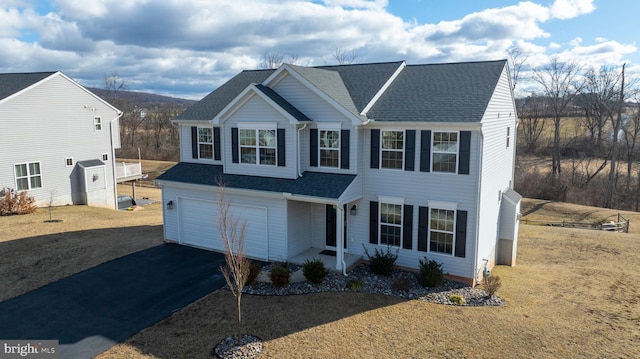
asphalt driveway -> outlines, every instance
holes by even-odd
[[[89,358],[96,355],[145,328],[169,316],[176,311],[224,285],[224,279],[218,268],[224,261],[223,254],[172,244],[165,244],[113,260],[63,279],[33,291],[0,303],[0,339],[24,339],[59,340],[59,358]]]

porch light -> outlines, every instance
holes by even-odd
[[[350,215],[355,216],[357,213],[357,206],[354,204],[350,209]]]
[[[170,200],[166,205],[167,210],[172,210],[174,208],[174,204],[172,200]]]

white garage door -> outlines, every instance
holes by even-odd
[[[180,198],[178,205],[181,227],[181,243],[188,245],[221,251],[225,250],[224,245],[217,230],[216,225],[219,210],[216,202],[192,199]],[[246,256],[257,259],[267,260],[267,233],[266,208],[232,204],[229,211],[231,215],[242,221],[247,220],[247,227],[244,250]]]

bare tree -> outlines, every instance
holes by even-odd
[[[583,108],[585,115],[584,125],[589,129],[594,145],[599,149],[602,145],[602,134],[604,126],[608,120],[613,121],[617,106],[619,94],[621,77],[613,67],[602,67],[597,71],[591,68],[585,72],[584,80],[583,94],[576,97],[578,105]]]
[[[621,82],[618,99],[617,108],[617,119],[612,121],[612,127],[613,131],[612,136],[612,145],[610,167],[609,178],[607,192],[606,208],[612,208],[613,204],[613,197],[615,186],[617,181],[616,174],[616,170],[618,151],[618,139],[622,124],[622,108],[624,104],[625,71],[626,63],[622,65],[621,76]]]
[[[282,53],[275,51],[267,51],[263,54],[262,59],[261,68],[266,69],[275,69],[279,67],[285,63],[296,64],[298,61],[298,55],[285,55]]]
[[[246,236],[247,222],[246,220],[241,221],[230,212],[231,203],[225,198],[225,186],[221,179],[217,180],[220,190],[218,201],[219,216],[216,222],[216,226],[225,247],[225,264],[220,267],[220,269],[232,294],[236,297],[237,307],[237,331],[236,340],[237,344],[241,343],[242,318],[241,303],[242,293],[250,272],[250,261],[244,256],[244,245]]]
[[[568,105],[575,97],[577,93],[581,90],[582,86],[578,78],[581,71],[581,66],[574,62],[567,63],[562,61],[556,56],[552,56],[549,64],[541,68],[534,69],[533,80],[542,86],[543,94],[548,98],[549,104],[549,108],[553,116],[554,124],[554,134],[552,152],[552,176],[551,178],[553,185],[561,174],[560,147],[560,128],[561,118]]]
[[[638,93],[635,94],[636,100],[636,106],[631,107],[626,123],[623,120],[622,128],[624,135],[626,153],[627,171],[626,189],[629,191],[631,183],[632,171],[632,167],[634,160],[634,155],[640,134],[640,107],[637,105],[640,104],[640,97]]]
[[[539,140],[543,132],[545,123],[545,116],[546,112],[544,99],[541,98],[534,93],[533,93],[522,102],[522,104],[518,110],[519,120],[520,120],[518,133],[522,136],[525,142],[525,148],[527,152],[531,153],[535,152]]]
[[[528,58],[528,53],[524,53],[520,47],[515,44],[507,49],[509,68],[511,73],[512,85],[512,90],[515,90],[518,80],[519,80],[521,71],[525,64]]]
[[[107,101],[113,104],[117,103],[118,97],[118,92],[125,89],[126,87],[125,81],[120,78],[118,74],[114,72],[110,74],[104,74],[104,81],[105,89],[107,93]]]
[[[355,48],[349,51],[339,46],[333,49],[332,54],[336,61],[341,65],[354,63],[358,56],[356,50],[355,52]]]

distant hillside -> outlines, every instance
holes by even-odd
[[[196,101],[148,93],[142,92],[118,90],[118,98],[123,98],[140,107],[151,106],[155,106],[169,104],[175,104],[187,107],[194,103]],[[88,87],[87,89],[104,99],[108,99],[109,91],[98,88],[92,88]]]

